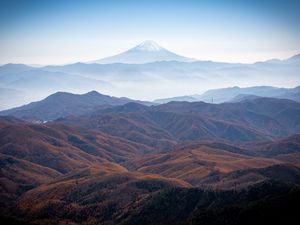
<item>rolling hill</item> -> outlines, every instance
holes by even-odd
[[[200,102],[188,103],[190,102],[172,102],[156,106],[149,107],[140,105],[137,103],[129,103],[124,105],[95,111],[78,117],[61,119],[61,123],[78,124],[88,129],[92,129],[107,133],[111,135],[122,137],[132,141],[144,144],[153,147],[165,147],[165,149],[171,149],[176,143],[185,141],[210,140],[232,141],[237,142],[271,140],[274,138],[288,136],[300,132],[299,127],[300,104],[294,101],[268,98],[260,98],[250,101],[237,103],[211,104]]]
[[[174,224],[223,224],[224,220],[231,224],[239,224],[256,223],[260,221],[274,221],[279,224],[294,221],[298,214],[292,205],[299,200],[300,169],[300,149],[299,142],[300,104],[291,100],[271,98],[256,98],[233,103],[211,104],[200,102],[171,102],[166,104],[147,106],[133,100],[102,95],[96,92],[91,92],[81,95],[67,93],[57,93],[41,101],[10,111],[9,116],[0,116],[0,221],[4,223],[65,224]],[[273,212],[286,220],[273,219]],[[57,120],[37,124],[36,120],[44,121],[48,119]]]
[[[166,177],[170,177],[184,180],[194,186],[199,186],[202,184],[202,180],[215,174],[226,174],[234,171],[243,170],[251,168],[261,168],[281,163],[279,160],[270,159],[256,156],[252,156],[236,153],[234,153],[220,147],[209,147],[205,145],[194,146],[186,146],[184,149],[180,148],[171,152],[147,155],[134,159],[126,161],[124,165],[126,167],[130,170],[143,172],[144,173],[150,173],[159,174]]]
[[[47,121],[51,121],[59,118],[68,116],[73,115],[79,115],[87,112],[97,108],[107,107],[125,104],[126,103],[135,101],[144,104],[151,104],[150,102],[146,102],[138,101],[126,98],[118,98],[106,95],[101,94],[95,91],[92,91],[85,94],[74,94],[63,92],[59,92],[55,93],[40,101],[31,103],[27,105],[7,110],[1,111],[0,114],[4,116],[7,115],[14,116],[23,119],[33,120],[42,122]]]

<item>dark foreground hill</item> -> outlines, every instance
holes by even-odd
[[[167,181],[158,180],[154,178],[145,178],[141,180],[134,177],[121,176],[111,177],[100,176],[93,179],[84,178],[68,183],[59,181],[28,192],[22,197],[14,210],[9,213],[38,224],[112,224],[132,225],[139,224],[152,225],[156,224],[183,225],[202,224],[206,225],[243,224],[297,224],[299,217],[297,207],[300,197],[299,187],[270,181],[257,184],[246,189],[225,191],[217,191],[183,187]]]

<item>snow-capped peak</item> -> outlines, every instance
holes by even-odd
[[[148,51],[159,51],[163,49],[163,48],[158,45],[158,44],[153,41],[149,40],[147,40],[143,42],[134,48],[135,50]]]
[[[93,63],[99,63],[103,64],[108,63],[123,63],[136,64],[149,63],[163,61],[172,61],[187,62],[194,61],[193,59],[187,58],[176,54],[164,48],[159,46],[158,44],[153,41],[147,40],[132,48],[128,50],[117,55],[98,60],[92,61],[90,62]]]

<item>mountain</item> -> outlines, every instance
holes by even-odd
[[[6,74],[22,72],[30,70],[34,70],[36,68],[29,66],[28,66],[24,64],[16,64],[8,63],[10,64],[1,65],[0,68],[0,73],[2,74]]]
[[[284,59],[284,63],[298,64],[299,66],[300,62],[300,54],[297,54],[293,56],[285,60]]]
[[[184,102],[172,102],[157,106],[156,109],[160,111],[169,112],[174,112],[185,115],[186,120],[189,118],[196,116],[200,116],[205,119],[205,121],[212,123],[216,129],[213,134],[225,135],[228,139],[233,134],[232,138],[236,140],[240,138],[244,138],[249,139],[253,138],[257,135],[261,137],[266,135],[277,136],[286,135],[284,130],[291,130],[287,133],[293,134],[299,132],[298,122],[300,118],[298,114],[300,104],[296,102],[282,99],[264,98],[259,98],[255,100],[238,103],[210,104],[202,102],[196,102],[192,103]],[[190,123],[191,128],[193,128],[190,132],[194,129],[194,135],[199,134],[200,129],[198,130],[195,123]],[[242,133],[248,128],[250,132]],[[289,120],[295,121],[290,124]],[[174,126],[179,122],[179,121],[172,125]],[[184,131],[181,127],[180,132]],[[255,132],[261,133],[254,135]],[[204,132],[208,135],[210,132]],[[203,126],[198,127],[203,129]]]
[[[230,224],[256,224],[260,221],[275,221],[273,213],[284,219],[283,225],[297,218],[297,210],[291,207],[300,200],[299,180],[300,174],[299,135],[261,142],[249,142],[252,132],[258,137],[273,128],[284,126],[295,128],[299,122],[299,103],[287,100],[259,98],[249,101],[237,103],[226,103],[218,105],[203,103],[174,102],[157,106],[146,106],[135,102],[93,110],[81,115],[64,118],[44,124],[31,123],[12,117],[0,117],[0,222],[15,221],[21,224],[69,224],[178,224],[212,224],[223,224],[225,220]],[[156,144],[147,142],[152,139]],[[242,133],[246,138],[240,139]],[[219,136],[222,140],[214,140]]]
[[[154,62],[161,61],[173,61],[186,62],[195,61],[195,60],[181,56],[169,51],[169,50],[163,48],[153,41],[147,40],[136,46],[124,52],[117,55],[89,62],[90,63],[95,63],[106,64],[117,63],[138,64]]]
[[[91,90],[96,90],[103,89],[110,87],[109,83],[105,81],[85,77],[78,75],[55,71],[46,71],[41,68],[37,68],[16,64],[8,64],[0,67],[0,91],[2,94],[0,100],[0,110],[6,109],[26,104],[33,101],[39,100],[42,98],[59,91],[76,92],[85,92]]]
[[[189,115],[189,113],[183,113],[177,110],[168,111],[154,107],[150,107],[145,110],[126,112],[123,107],[116,107],[115,111],[111,113],[104,109],[101,113],[101,110],[91,115],[79,117],[62,119],[62,122],[66,123],[75,124],[85,127],[88,129],[93,129],[116,136],[125,138],[129,140],[149,146],[169,150],[179,141],[188,141],[208,139],[223,139],[240,141],[245,140],[260,140],[270,138],[268,134],[262,132],[262,130],[256,130],[248,127],[241,123],[234,123],[227,121],[220,121],[198,114]]]
[[[23,119],[35,120],[44,122],[54,120],[63,117],[73,115],[79,115],[87,112],[93,109],[104,107],[108,107],[118,105],[126,104],[126,103],[135,101],[127,98],[118,98],[106,95],[101,94],[95,91],[92,91],[85,94],[74,94],[63,92],[59,92],[55,93],[40,101],[31,103],[27,105],[7,110],[1,111],[0,115],[8,115],[17,117]],[[151,104],[148,102],[137,101],[138,102],[146,104]]]
[[[198,99],[192,96],[179,96],[177,97],[168,98],[158,99],[157,99],[152,102],[159,104],[163,104],[174,101],[181,101],[194,102],[198,101]]]
[[[149,147],[128,141],[124,139],[101,133],[64,125],[62,124],[54,124],[48,125],[28,123],[11,117],[0,117],[0,177],[0,193],[1,199],[0,204],[0,208],[4,205],[9,204],[21,194],[43,183],[46,183],[59,176],[73,171],[95,165],[104,164],[110,167],[118,163],[145,153],[148,151],[156,151]]]
[[[163,224],[175,225],[180,224],[187,225],[198,224],[209,225],[213,224],[217,225],[229,224],[244,224],[249,225],[258,223],[281,225],[287,224],[296,225],[299,217],[296,206],[300,199],[300,191],[298,186],[269,180],[256,184],[244,189],[226,190],[219,190],[195,188],[189,188],[175,180],[163,179],[159,176],[153,177],[136,173],[132,174],[124,172],[118,174],[106,172],[106,168],[94,168],[83,171],[79,171],[71,176],[65,176],[54,181],[50,184],[46,184],[25,193],[8,214],[35,224],[54,224],[58,222],[65,224],[110,224],[131,225],[146,224],[144,225]]]
[[[299,102],[300,102],[300,86],[297,87],[288,92],[284,94],[279,96],[279,98],[283,98],[293,100]]]
[[[161,191],[174,187],[189,187],[189,185],[179,180],[162,177],[158,175],[137,173],[128,171],[123,167],[113,164],[95,166],[80,170],[78,170],[54,180],[49,184],[43,185],[26,193],[19,202],[16,210],[16,214],[23,214],[28,219],[34,220],[39,218],[42,225],[45,219],[49,219],[53,221],[53,212],[57,210],[56,217],[68,224],[68,221],[76,221],[77,224],[122,224],[117,218],[123,213],[130,209],[133,203],[137,203],[144,200]],[[70,215],[70,219],[65,218],[66,213]],[[60,202],[62,209],[58,210]]]
[[[215,147],[204,144],[191,144],[166,153],[151,154],[128,160],[124,165],[131,170],[147,173],[159,174],[163,176],[174,178],[181,179],[194,186],[200,186],[204,183],[203,180],[215,174],[220,174],[252,168],[261,168],[280,163],[280,161],[261,157],[252,156],[231,152],[227,150],[228,145],[226,146],[216,145]]]
[[[211,90],[202,95],[186,95],[204,89],[224,87],[233,85],[248,86],[254,81],[271,82],[267,85],[289,86],[299,83],[299,72],[298,55],[287,60],[274,60],[252,64],[222,63],[207,61],[195,61],[177,56],[151,42],[146,42],[116,58],[119,60],[131,60],[135,63],[92,64],[78,63],[67,65],[35,68],[24,65],[12,64],[0,66],[0,104],[16,104],[18,98],[30,99],[34,95],[40,99],[47,95],[45,99],[17,108],[1,112],[4,116],[0,116],[0,224],[102,224],[106,225],[165,224],[173,225],[210,224],[297,224],[299,217],[297,205],[300,200],[300,117],[299,88],[278,88],[267,86],[244,88],[237,87]],[[99,94],[104,92],[120,97],[123,93],[140,98],[185,95],[181,98],[160,100],[160,105]],[[138,59],[148,61],[140,64]],[[77,94],[67,93],[73,89]],[[215,103],[206,103],[201,100]]]
[[[293,65],[295,66],[300,64],[300,54],[295,54],[297,55],[294,55],[288,58],[280,60],[281,59],[272,59],[262,62],[256,62],[255,64],[259,65],[264,66],[268,64],[273,65],[281,65],[279,64],[284,65]]]
[[[290,100],[266,98],[259,98],[250,101],[235,103],[211,104],[200,102],[172,102],[156,106],[147,107],[136,103],[130,103],[120,106],[93,111],[81,116],[70,118],[65,118],[59,121],[69,124],[79,125],[88,129],[93,129],[149,146],[169,150],[173,148],[178,142],[204,140],[213,140],[238,142],[268,140],[279,137],[283,137],[300,132],[300,104]]]
[[[264,62],[251,64],[231,63],[225,63],[209,61],[189,61],[181,60],[179,61],[158,61],[139,64],[126,64],[122,63],[104,64],[92,63],[94,64],[78,63],[63,65],[50,65],[38,68],[12,64],[5,65],[0,67],[0,88],[10,89],[22,92],[22,98],[17,95],[6,93],[0,101],[0,109],[6,109],[22,105],[33,101],[37,101],[45,97],[58,91],[78,93],[82,93],[94,90],[107,93],[117,96],[127,96],[134,99],[156,99],[169,98],[175,96],[187,96],[193,93],[197,93],[217,88],[229,87],[233,85],[237,85],[247,87],[257,83],[257,80],[263,81],[258,84],[262,85],[284,86],[289,87],[299,83],[299,64],[272,62]],[[194,99],[210,102],[213,100],[210,95],[203,99],[196,95],[192,95],[191,98],[185,97],[184,99],[190,101]],[[231,95],[219,101],[217,95],[214,101],[216,103],[229,100],[235,96]],[[295,100],[299,99],[299,95],[288,97]],[[261,95],[267,97],[272,97],[268,95]],[[162,102],[171,101],[169,99]],[[152,50],[150,54],[154,54]],[[234,95],[242,93],[239,92]]]
[[[240,94],[257,95],[257,96],[266,97],[271,97],[275,95],[279,95],[284,92],[285,92],[285,89],[276,88],[269,86],[259,86],[246,88],[242,88],[235,86],[236,87],[232,87],[221,89],[219,89],[209,90],[200,95],[197,99],[205,101],[211,101],[212,98],[215,103],[227,102],[226,101],[230,100]]]
[[[127,139],[131,141],[146,145],[152,148],[170,149],[180,141],[189,141],[213,139],[214,140],[225,140],[238,142],[249,141],[270,140],[276,137],[282,137],[300,132],[300,104],[290,100],[270,98],[256,98],[245,101],[219,104],[210,104],[202,102],[172,102],[155,106],[146,106],[139,103],[148,104],[147,102],[140,102],[124,98],[118,98],[102,95],[96,92],[91,92],[82,95],[78,95],[67,93],[56,93],[39,102],[32,103],[25,106],[0,112],[1,115],[13,116],[30,121],[36,121],[45,122],[57,119],[61,122],[96,130],[112,135]]]
[[[249,143],[244,146],[246,148],[251,149],[251,151],[253,151],[257,154],[264,156],[274,156],[290,154],[294,157],[298,154],[300,157],[300,134],[294,134],[294,135],[287,137],[271,141],[255,142]]]
[[[261,97],[256,95],[242,94],[240,94],[236,96],[229,101],[226,102],[242,102],[251,100],[256,99]]]
[[[0,167],[1,171],[0,192],[1,201],[0,204],[0,208],[5,207],[10,204],[14,201],[23,193],[31,189],[49,181],[61,175],[61,173],[50,168],[44,167],[26,160],[0,153]]]
[[[191,62],[179,61],[159,61],[155,62],[138,64],[125,64],[121,63],[107,64],[90,64],[78,63],[62,66],[47,66],[42,69],[54,72],[62,72],[70,74],[78,75],[93,79],[105,80],[121,88],[112,91],[118,92],[122,90],[122,95],[129,92],[133,98],[157,99],[168,98],[175,96],[186,96],[195,93],[204,92],[208,90],[219,88],[230,87],[234,84],[239,86],[250,87],[254,84],[259,85],[285,86],[288,87],[299,84],[299,64],[270,63],[264,62],[251,64],[233,63],[225,63],[209,61],[195,61]],[[239,94],[244,94],[237,91],[236,95],[227,96],[223,101],[227,101]],[[204,99],[198,99],[211,102],[210,96]],[[274,97],[274,95],[260,95],[266,97]],[[191,95],[192,98],[196,98],[200,95]],[[257,79],[264,82],[257,83]],[[247,93],[250,94],[259,95],[254,93]],[[216,99],[216,103],[221,102]],[[155,91],[152,90],[155,86]],[[113,92],[109,92],[114,95]]]
[[[100,132],[91,131],[77,127],[69,126],[60,123],[44,124],[34,124],[25,122],[13,121],[0,117],[2,120],[0,123],[0,133],[1,137],[0,148],[0,153],[20,159],[29,161],[44,167],[50,168],[61,173],[66,173],[76,168],[82,168],[96,163],[105,162],[119,162],[123,161],[128,157],[138,155],[146,152],[152,150],[151,148],[116,137],[111,136]]]
[[[280,88],[269,86],[257,86],[242,88],[236,86],[234,87],[208,90],[202,94],[197,94],[189,96],[182,96],[164,99],[158,99],[153,101],[156,103],[166,103],[172,101],[186,101],[190,102],[201,101],[211,103],[236,102],[243,101],[249,99],[253,99],[257,97],[269,97],[276,98],[289,99],[300,102],[300,90],[299,86],[292,88]]]
[[[226,173],[217,173],[207,177],[201,180],[201,183],[206,186],[212,186],[217,189],[232,189],[238,186],[239,188],[246,187],[252,185],[256,183],[260,183],[268,180],[281,181],[292,183],[299,185],[300,183],[300,168],[296,166],[289,164],[275,164],[270,166],[258,168],[250,168],[242,170],[237,170],[232,172]]]
[[[212,100],[213,98],[213,102],[218,103],[229,101],[231,100],[238,95],[244,94],[245,95],[254,95],[262,97],[276,97],[280,98],[281,96],[286,94],[289,93],[293,93],[299,89],[298,87],[292,88],[279,88],[268,86],[256,86],[252,87],[243,88],[237,87],[233,87],[221,89],[210,90],[205,92],[197,97],[197,100],[208,102]]]

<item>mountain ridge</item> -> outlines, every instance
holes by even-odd
[[[32,120],[43,121],[49,121],[57,119],[63,117],[73,115],[79,115],[84,113],[93,109],[113,106],[125,104],[131,102],[137,102],[148,105],[152,103],[148,102],[144,102],[123,97],[119,98],[101,94],[96,91],[91,91],[84,94],[74,94],[66,92],[57,92],[51,95],[40,101],[30,103],[26,105],[6,110],[0,112],[0,115],[11,115],[25,119],[30,117]]]
[[[281,88],[270,86],[254,86],[242,88],[242,87],[235,86],[231,87],[216,89],[211,89],[201,94],[198,94],[183,96],[174,97],[162,99],[157,99],[152,102],[159,103],[166,103],[172,101],[186,101],[190,102],[203,101],[209,103],[220,103],[236,101],[243,99],[245,100],[247,97],[252,98],[259,97],[257,98],[265,97],[289,99],[295,101],[300,102],[300,85],[293,88]]]

